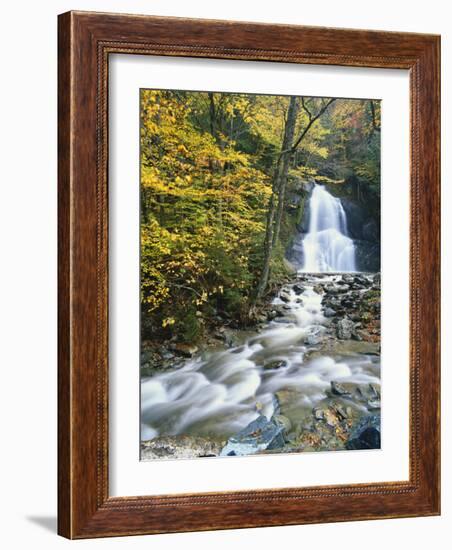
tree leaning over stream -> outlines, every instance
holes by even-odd
[[[321,101],[317,108],[317,112],[312,112],[314,106],[308,106],[308,100],[291,95],[284,130],[284,136],[281,149],[276,161],[276,165],[272,185],[272,192],[269,203],[266,228],[264,261],[261,274],[256,293],[256,300],[261,299],[265,292],[268,282],[272,252],[273,248],[278,241],[284,207],[285,196],[289,166],[292,156],[305,138],[312,127],[334,101],[336,99],[320,100],[312,98],[313,102]],[[294,142],[295,124],[296,126],[299,100],[307,117],[307,121]]]

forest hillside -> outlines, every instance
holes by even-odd
[[[177,337],[180,342],[196,342],[215,326],[245,327],[259,316],[260,305],[294,270],[293,242],[297,235],[306,230],[306,204],[314,183],[324,185],[333,196],[340,197],[349,220],[349,234],[358,242],[371,243],[374,248],[357,248],[363,271],[379,271],[379,259],[367,269],[367,257],[379,255],[380,199],[380,102],[367,100],[234,94],[228,93],[141,90],[141,285],[142,337],[149,340],[162,341]]]

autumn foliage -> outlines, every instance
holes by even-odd
[[[289,97],[179,91],[141,90],[141,293],[143,334],[148,338],[165,339],[175,335],[184,341],[197,341],[209,327],[217,325],[241,326],[247,324],[263,267],[268,205],[275,191],[274,170],[281,148],[289,103]],[[358,100],[338,100],[312,127],[303,142],[291,155],[287,181],[289,189],[301,192],[299,182],[316,176],[332,184],[341,184],[351,177],[364,182],[366,189],[372,191],[373,182],[379,180],[379,151],[372,144],[373,134],[379,131],[379,104]],[[271,266],[268,287],[285,275],[284,252],[295,226],[297,213],[290,205],[290,195],[286,195],[281,231],[271,253]],[[307,125],[308,114],[300,105],[295,130],[295,136]],[[348,162],[354,139],[364,149],[361,159],[355,154],[352,162]],[[315,98],[305,98],[312,112],[317,106]]]

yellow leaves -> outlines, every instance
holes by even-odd
[[[213,227],[205,225],[206,226],[202,226],[199,230],[199,233],[204,236],[208,237],[213,235],[215,231]]]
[[[184,144],[179,144],[177,148],[177,152],[180,154],[184,154],[184,155],[189,153],[189,152],[185,146]]]
[[[233,116],[234,112],[234,106],[230,103],[226,106],[225,110],[229,115]]]
[[[146,187],[151,188],[155,191],[162,192],[166,192],[168,188],[164,181],[162,179],[159,172],[155,167],[143,166],[141,174],[141,182],[142,186]]]
[[[162,323],[162,327],[164,328],[168,326],[174,325],[176,321],[174,318],[175,317],[170,317],[163,319]]]
[[[199,295],[195,301],[195,304],[198,306],[208,301],[209,294],[204,290],[203,290],[201,294],[202,295]]]

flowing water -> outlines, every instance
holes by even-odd
[[[326,330],[324,326],[326,320],[322,312],[321,295],[314,292],[314,286],[320,281],[320,276],[305,276],[303,293],[296,294],[293,285],[286,285],[272,303],[284,312],[284,316],[267,323],[261,331],[246,339],[242,345],[215,352],[207,352],[204,356],[188,360],[180,369],[143,379],[141,387],[142,413],[142,440],[151,439],[159,435],[193,434],[225,439],[245,427],[261,413],[270,418],[274,411],[274,394],[280,390],[292,390],[294,398],[290,412],[285,412],[294,421],[299,421],[303,414],[310,414],[314,405],[324,399],[332,381],[365,383],[379,383],[379,358],[374,356],[358,355],[339,358],[324,356],[305,361],[306,351],[311,348],[312,339]],[[327,280],[333,282],[341,276],[322,276],[323,283]]]
[[[309,230],[305,236],[300,235],[301,242],[295,243],[295,246],[301,247],[303,259],[302,271],[311,273],[316,272],[356,272],[355,247],[353,241],[348,235],[346,215],[340,200],[332,196],[323,186],[315,184],[309,202]]]
[[[223,440],[241,430],[261,414],[271,418],[274,412],[276,391],[287,390],[291,391],[292,399],[290,410],[284,412],[292,422],[299,422],[303,415],[309,415],[316,404],[327,397],[332,381],[353,382],[360,384],[379,383],[379,357],[359,354],[342,356],[321,355],[312,359],[307,359],[307,352],[312,349],[326,330],[328,320],[324,317],[321,302],[323,296],[314,290],[318,282],[333,284],[340,279],[340,275],[302,275],[303,288],[297,287],[297,281],[282,288],[272,305],[280,311],[280,317],[268,322],[240,345],[218,351],[205,352],[202,356],[188,360],[180,368],[141,380],[141,439],[146,440],[161,435],[189,434],[206,436]],[[346,215],[340,201],[327,192],[323,186],[315,185],[309,202],[310,216],[309,231],[298,246],[302,245],[304,261],[301,272],[348,272],[356,270],[354,243],[348,236]]]

